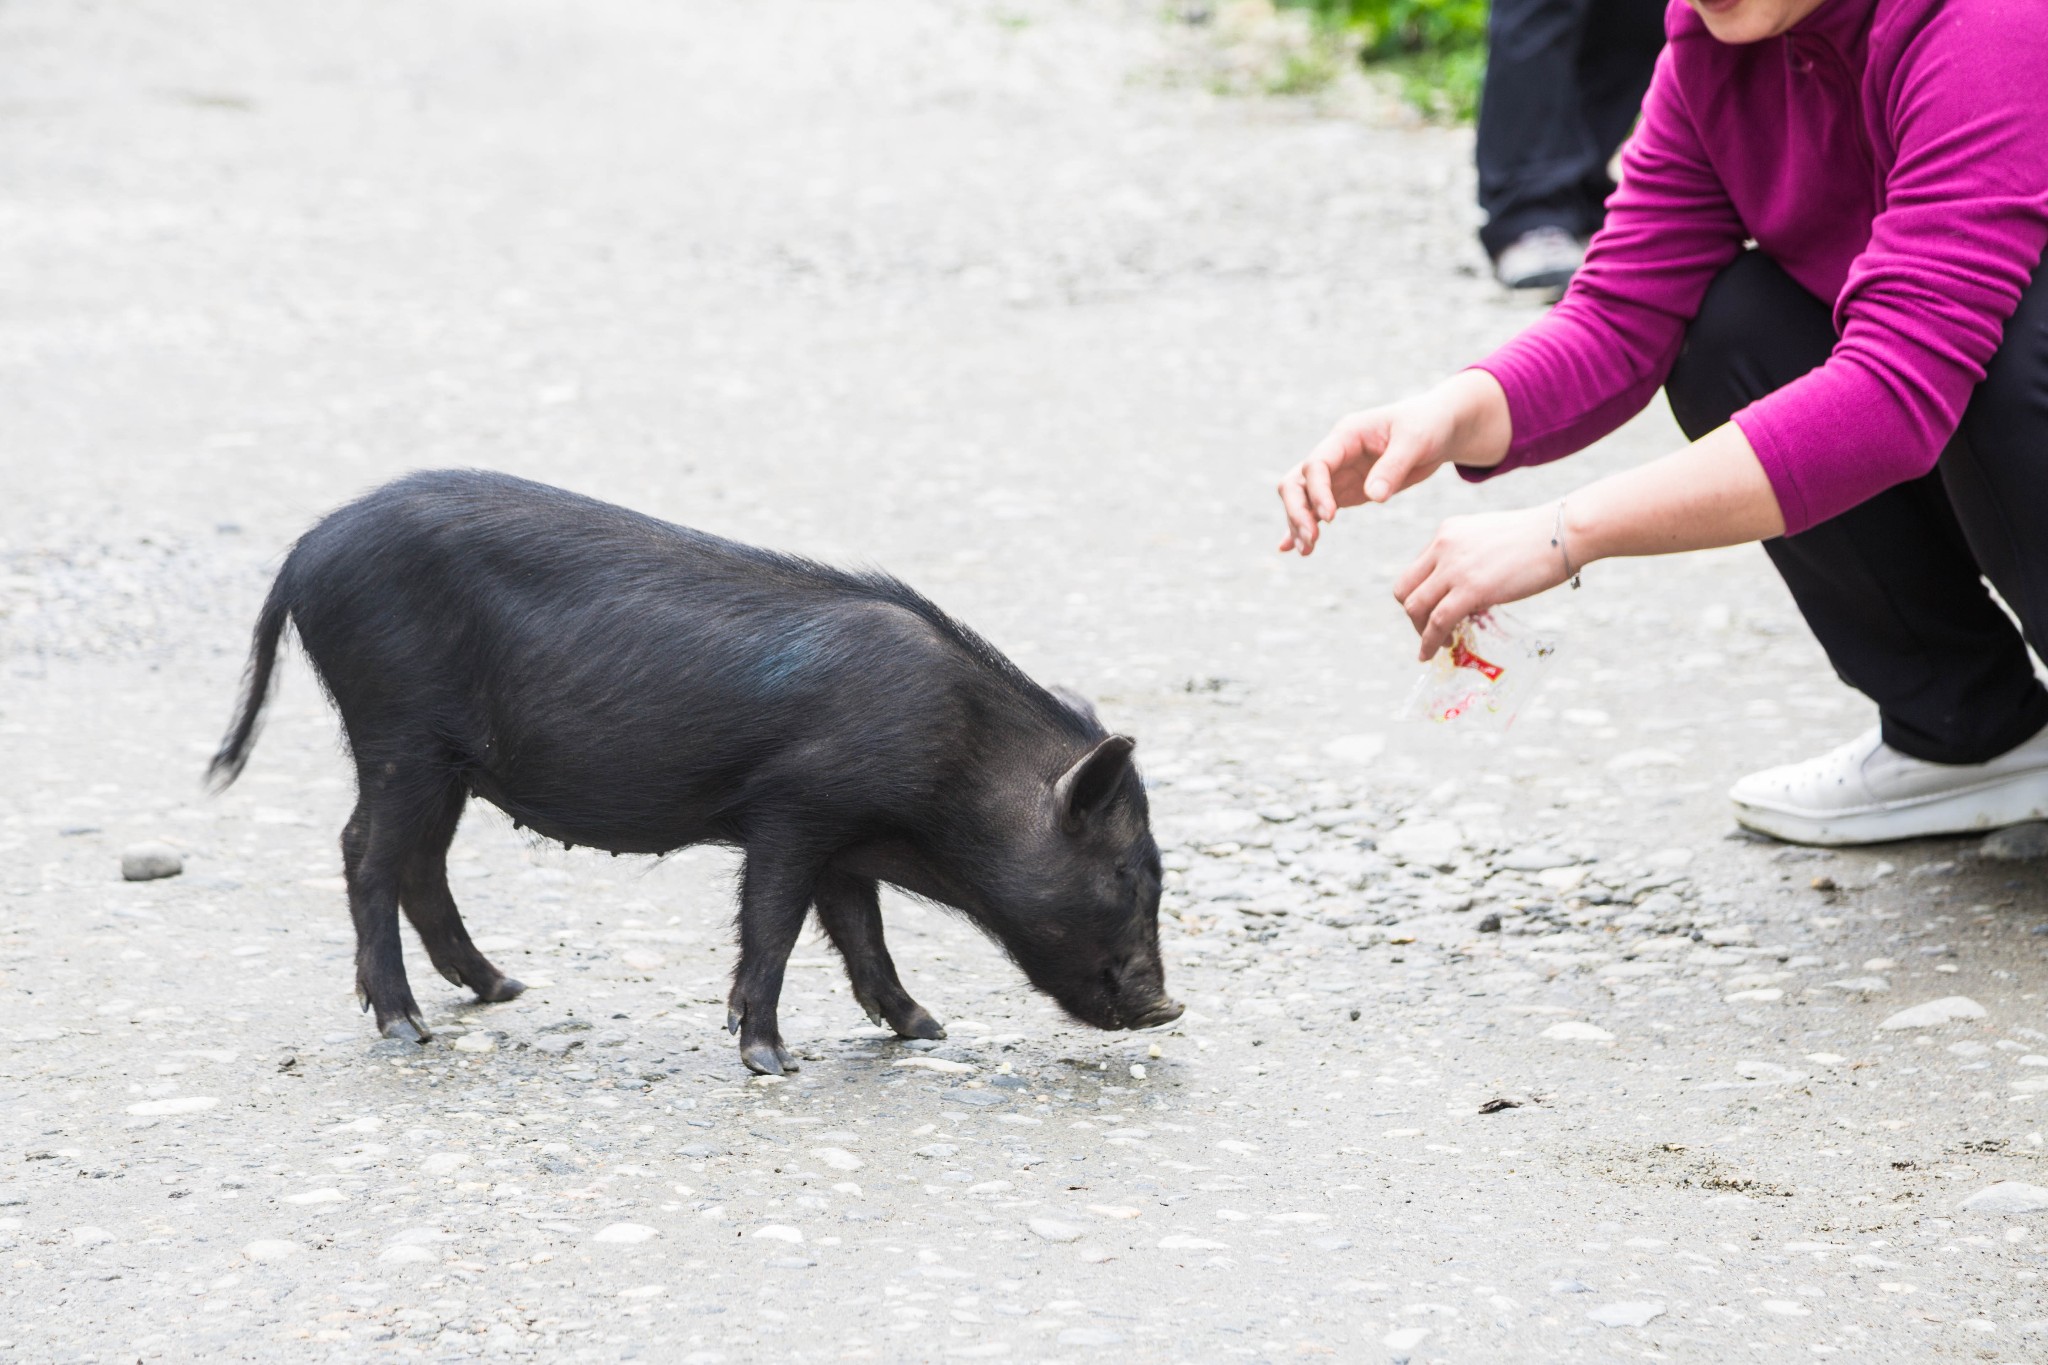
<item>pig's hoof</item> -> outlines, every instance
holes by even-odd
[[[913,1005],[899,1019],[891,1021],[891,1026],[900,1037],[911,1039],[940,1040],[947,1036],[943,1027],[923,1006]]]
[[[518,980],[507,977],[498,980],[494,985],[477,991],[478,1000],[487,1003],[502,1003],[515,999],[524,992],[526,986]]]
[[[391,1039],[425,1045],[432,1036],[421,1021],[407,1016],[399,1016],[384,1023],[379,1030],[383,1036]]]
[[[741,1046],[741,1059],[748,1069],[758,1074],[779,1076],[799,1069],[795,1056],[782,1046],[764,1041],[758,1041]]]

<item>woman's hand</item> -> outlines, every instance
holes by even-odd
[[[1303,462],[1281,480],[1278,490],[1289,526],[1279,550],[1312,554],[1322,524],[1333,520],[1339,508],[1385,500],[1425,479],[1447,461],[1489,467],[1504,458],[1508,447],[1509,417],[1504,393],[1491,375],[1474,369],[1459,374],[1423,394],[1391,405],[1360,411],[1343,417]]]
[[[1443,523],[1426,549],[1396,578],[1395,595],[1420,636],[1420,659],[1426,661],[1448,644],[1458,623],[1489,608],[1533,596],[1565,582],[1579,565],[1563,552],[1571,545],[1570,528],[1565,526],[1562,546],[1557,542],[1562,504],[1551,504],[1536,508],[1451,518]]]

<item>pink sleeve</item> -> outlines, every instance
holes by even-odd
[[[1789,533],[1827,519],[1893,485],[1930,472],[1949,443],[2048,241],[2048,27],[2028,6],[1952,5],[1941,7],[1911,42],[1888,93],[1887,121],[1897,152],[1868,246],[1852,265],[1834,313],[1840,340],[1824,365],[1735,414],[1777,491]]]
[[[1745,232],[1700,143],[1673,70],[1680,43],[1673,41],[1658,59],[1639,126],[1624,149],[1622,185],[1609,200],[1607,217],[1565,297],[1551,312],[1475,366],[1495,376],[1507,394],[1513,433],[1508,458],[1492,470],[1460,470],[1473,481],[1517,467],[1550,461],[1575,452],[1614,430],[1643,408],[1666,379],[1689,323],[1714,277],[1739,252]]]

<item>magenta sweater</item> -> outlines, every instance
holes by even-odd
[[[1505,388],[1514,427],[1511,451],[1497,471],[1463,471],[1472,478],[1561,457],[1591,444],[1643,408],[1667,376],[1709,283],[1750,238],[1809,292],[1832,303],[1839,340],[1826,364],[1734,415],[1770,478],[1790,533],[1812,526],[1899,482],[1930,472],[1950,438],[2048,241],[2048,4],[2040,0],[1830,0],[1783,37],[1740,47],[1717,42],[1682,0],[1675,0],[1640,125],[1624,152],[1624,178],[1585,262],[1559,306],[1481,363]]]

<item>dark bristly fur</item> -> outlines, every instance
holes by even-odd
[[[493,1001],[519,992],[472,944],[446,885],[445,855],[468,795],[482,797],[546,838],[617,853],[657,854],[706,841],[742,848],[740,947],[728,1015],[748,1066],[772,1074],[794,1066],[774,1016],[786,958],[811,908],[843,957],[859,1003],[904,1036],[943,1037],[937,1022],[903,990],[883,940],[876,885],[884,881],[965,912],[1076,1019],[1104,1028],[1146,1027],[1179,1016],[1165,994],[1157,943],[1158,857],[1128,739],[1107,734],[1086,703],[1041,689],[995,649],[900,582],[744,546],[547,486],[482,471],[411,474],[329,515],[293,547],[261,612],[241,706],[208,775],[224,788],[247,761],[287,618],[340,713],[358,774],[359,800],[341,839],[357,948],[357,989],[387,1035],[426,1039],[401,963],[397,910],[404,908],[438,971]]]

